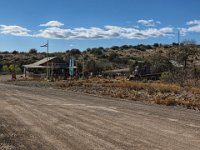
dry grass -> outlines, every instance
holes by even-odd
[[[58,86],[71,89],[75,91],[84,92],[92,94],[108,96],[117,98],[126,99],[137,101],[144,101],[157,104],[169,106],[175,106],[177,105],[186,107],[192,109],[196,109],[200,110],[200,88],[190,87],[181,87],[180,85],[174,84],[170,84],[159,82],[132,81],[128,81],[120,78],[114,79],[90,78],[92,79],[82,80],[72,81],[64,83],[60,83]]]
[[[132,90],[140,91],[141,90],[145,90],[149,92],[150,93],[158,93],[156,92],[166,93],[171,92],[176,93],[180,93],[180,92],[182,88],[180,86],[173,84],[168,84],[152,82],[153,83],[146,83],[139,81],[121,81],[117,82],[103,85],[106,87],[108,86],[122,88],[128,88]]]

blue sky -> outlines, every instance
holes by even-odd
[[[59,51],[63,51],[74,48],[78,48],[83,50],[89,47],[110,47],[114,45],[125,45],[123,44],[134,45],[139,44],[168,43],[177,42],[177,33],[179,29],[181,33],[181,39],[192,39],[199,43],[200,43],[200,14],[199,12],[200,0],[116,0],[0,0],[0,51],[11,51],[15,50],[22,51],[27,51],[32,48],[36,48],[39,51],[45,51],[41,46],[49,39],[51,52]]]

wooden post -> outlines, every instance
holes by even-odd
[[[24,78],[26,78],[26,68],[24,66]]]

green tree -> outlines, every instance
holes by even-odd
[[[99,47],[101,48],[93,48],[90,53],[95,55],[96,56],[102,55],[103,53],[103,48]]]
[[[17,54],[20,53],[16,50],[15,50],[11,53],[13,54]]]
[[[123,51],[124,50],[131,48],[127,45],[124,45],[120,47]]]
[[[32,54],[37,54],[37,50],[33,48],[29,50],[29,53]]]
[[[121,48],[118,46],[112,46],[111,49],[114,50],[119,50]]]
[[[85,64],[85,70],[88,72],[93,72],[94,74],[95,66],[95,61],[93,60],[88,60]]]
[[[154,46],[155,47],[159,47],[159,44],[158,43],[154,43],[153,47]]]
[[[15,67],[15,72],[18,74],[22,73],[22,72],[21,68],[17,65]]]
[[[14,72],[15,70],[15,65],[13,64],[12,63],[9,67],[10,72]]]
[[[3,65],[2,70],[4,72],[9,72],[9,68],[8,65]]]
[[[82,52],[78,49],[71,49],[70,52],[71,55],[80,55],[81,53]]]
[[[9,54],[9,51],[2,51],[4,52],[0,52],[3,54]]]
[[[82,73],[83,69],[82,63],[81,62],[77,62],[77,71],[80,75]]]
[[[18,65],[12,64],[10,65],[9,65],[8,69],[10,72],[14,72],[18,74],[22,72],[20,67]]]
[[[70,53],[70,50],[66,50],[66,53]]]

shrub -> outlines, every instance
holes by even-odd
[[[7,72],[9,72],[9,68],[8,65],[3,65],[2,70],[2,71]]]
[[[114,46],[110,48],[113,50],[119,50],[121,48],[118,46]]]
[[[98,55],[102,55],[103,53],[103,48],[101,47],[99,48],[93,48],[90,53],[98,56]]]
[[[109,61],[113,61],[115,59],[119,57],[119,55],[118,54],[113,52],[113,53],[110,54],[108,58]]]
[[[173,76],[171,72],[163,72],[161,75],[160,79],[165,82],[171,82],[173,78]]]
[[[154,46],[155,47],[159,47],[159,44],[158,43],[154,43],[153,47]]]
[[[120,47],[123,51],[124,50],[131,48],[127,45],[124,45]]]

